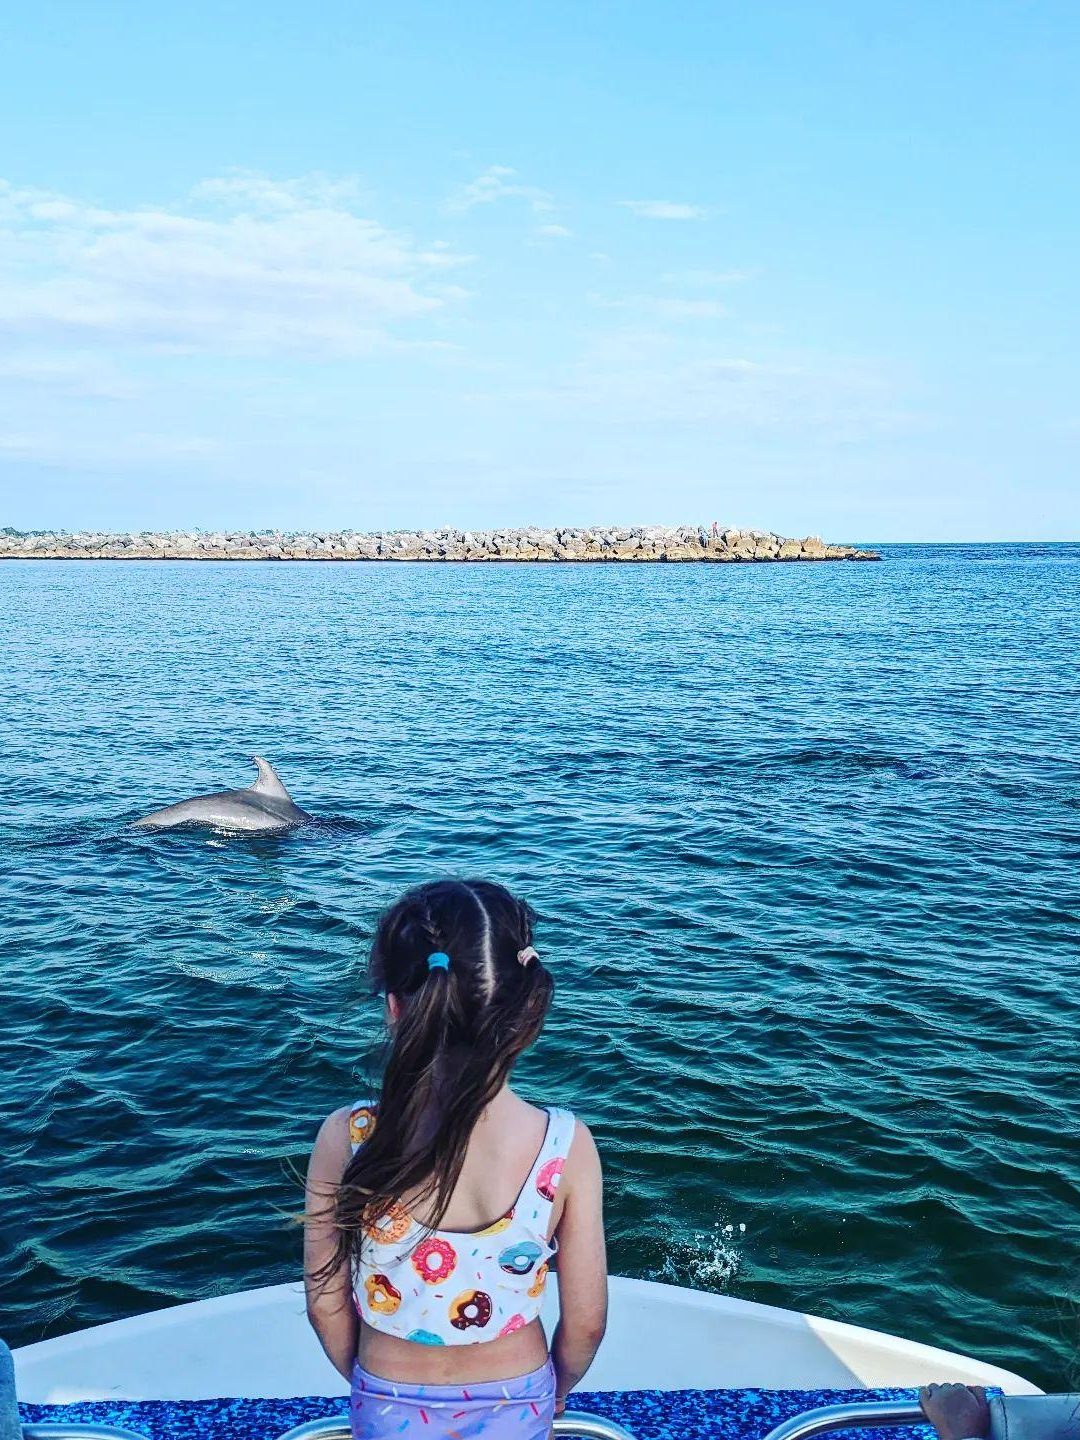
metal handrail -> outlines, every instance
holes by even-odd
[[[634,1440],[632,1434],[621,1425],[605,1418],[584,1412],[566,1411],[552,1422],[554,1436],[576,1437],[580,1440]],[[348,1417],[338,1416],[303,1423],[281,1434],[276,1440],[351,1440],[351,1427]]]
[[[35,1422],[22,1425],[23,1440],[146,1440],[146,1435],[131,1430],[103,1423],[76,1421],[58,1421],[54,1422]]]
[[[888,1401],[839,1404],[817,1408],[793,1417],[774,1427],[764,1440],[805,1440],[839,1430],[860,1428],[887,1427],[929,1423],[919,1404],[914,1401]]]
[[[351,1440],[352,1431],[349,1417],[339,1415],[310,1421],[302,1423],[280,1434],[276,1440]]]
[[[576,1437],[583,1437],[583,1440],[634,1440],[631,1432],[621,1425],[606,1418],[583,1412],[567,1411],[555,1418],[553,1425],[553,1434]]]

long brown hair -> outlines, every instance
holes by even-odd
[[[439,881],[409,891],[382,916],[372,947],[368,972],[374,993],[395,996],[401,1008],[391,1034],[375,1125],[345,1170],[332,1205],[339,1245],[326,1271],[358,1259],[364,1235],[407,1193],[428,1210],[427,1227],[436,1228],[449,1203],[461,1171],[470,1135],[480,1115],[506,1082],[517,1058],[539,1035],[554,992],[553,978],[534,954],[523,964],[518,956],[532,945],[533,910],[499,885],[484,881]],[[449,968],[429,967],[428,958],[437,951],[449,956]]]

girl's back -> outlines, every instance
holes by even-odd
[[[449,1204],[439,1221],[439,1229],[463,1232],[479,1230],[504,1216],[513,1205],[543,1146],[549,1130],[549,1112],[527,1103],[507,1089],[481,1116],[470,1135],[463,1165]],[[415,1195],[404,1199],[407,1208],[421,1220],[430,1220],[430,1206],[426,1211]]]

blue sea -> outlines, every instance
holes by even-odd
[[[548,1029],[519,1072],[525,1094],[574,1107],[593,1128],[605,1162],[612,1269],[802,1309],[976,1354],[1056,1388],[1080,1387],[1080,545],[884,546],[884,564],[653,566],[10,562],[0,567],[0,909],[5,1075],[0,1106],[0,1331],[13,1345],[176,1302],[294,1278],[300,1269],[297,1176],[322,1115],[361,1091],[381,1030],[362,972],[376,916],[407,885],[442,874],[492,876],[524,894],[541,914],[537,944],[559,987]],[[268,757],[316,824],[280,839],[130,832],[130,819],[189,794],[250,783],[252,752]]]

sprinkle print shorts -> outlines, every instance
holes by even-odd
[[[383,1440],[401,1435],[409,1440],[548,1440],[554,1411],[555,1391],[554,1369],[550,1360],[543,1366],[527,1374],[502,1381],[485,1382],[464,1387],[440,1385],[414,1385],[388,1381],[354,1365],[350,1403],[350,1417],[354,1440]]]

